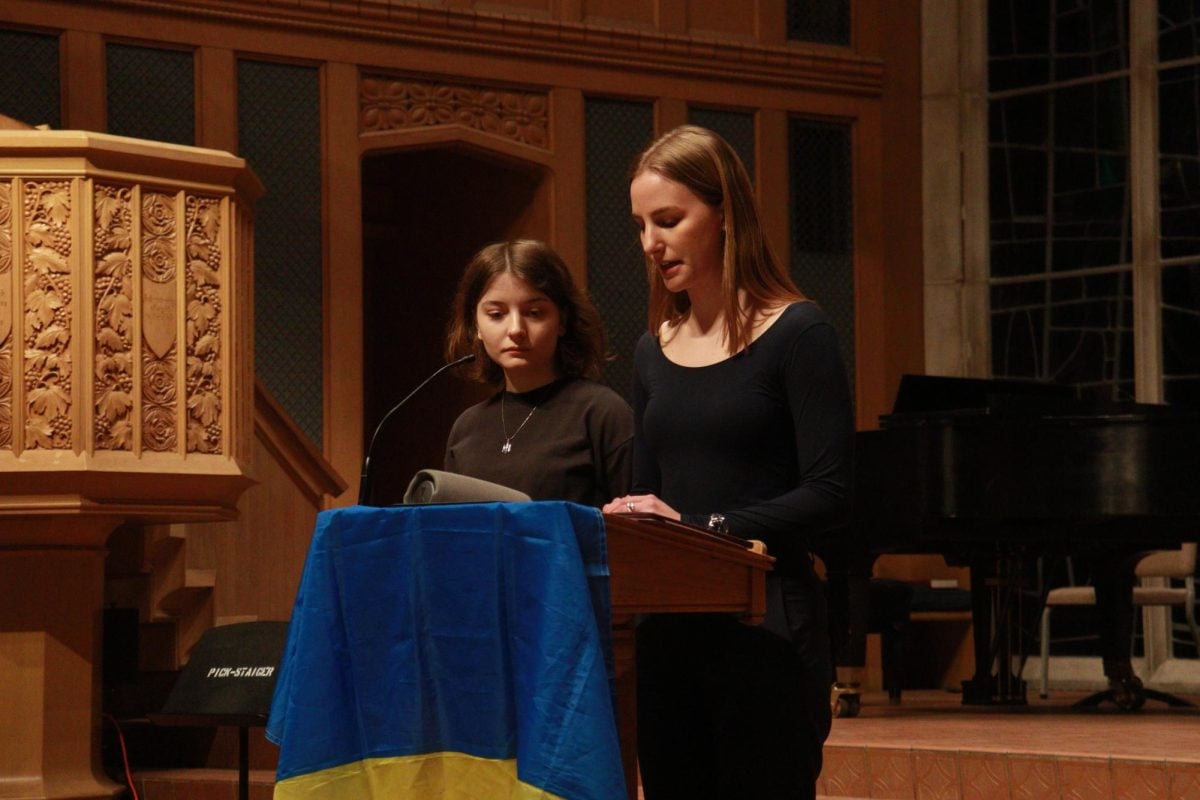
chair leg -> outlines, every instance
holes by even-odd
[[[1048,672],[1050,617],[1051,607],[1048,605],[1043,608],[1040,627],[1040,697],[1044,699],[1048,697]]]
[[[1200,629],[1197,624],[1195,612],[1196,601],[1195,596],[1194,577],[1188,576],[1185,581],[1188,591],[1188,601],[1185,608],[1185,617],[1189,625],[1198,657],[1200,657]]]

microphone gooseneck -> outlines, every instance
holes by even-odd
[[[412,390],[386,413],[377,425],[371,437],[365,456],[361,473],[358,500],[358,505],[369,505],[371,489],[370,465],[374,447],[382,429],[392,416],[396,413],[414,396],[419,392],[431,381],[447,370],[452,368],[476,360],[476,354],[469,354],[442,365]]]

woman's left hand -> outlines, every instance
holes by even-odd
[[[645,494],[641,495],[627,495],[613,499],[602,508],[603,513],[650,513],[676,520],[681,519],[681,514],[653,494]]]

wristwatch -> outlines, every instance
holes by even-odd
[[[709,518],[707,528],[711,531],[722,533],[728,533],[729,529],[724,515],[719,513],[712,513]]]

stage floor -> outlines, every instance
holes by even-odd
[[[1108,704],[1092,709],[1074,709],[1070,705],[1086,693],[1058,691],[1045,701],[1032,692],[1030,705],[1017,707],[962,706],[960,695],[941,691],[905,691],[900,705],[890,705],[884,693],[865,694],[859,717],[835,719],[825,750],[825,764],[818,790],[826,798],[902,798],[915,800],[1018,798],[1172,798],[1200,798],[1200,708],[1173,708],[1151,701],[1139,712],[1123,712]],[[1200,697],[1187,697],[1191,701],[1200,706]]]
[[[890,705],[884,693],[866,693],[859,717],[836,719],[825,747],[825,767],[817,787],[823,800],[874,799],[895,800],[1200,800],[1200,709],[1172,709],[1152,701],[1140,712],[1121,712],[1110,705],[1087,711],[1069,707],[1086,693],[1058,691],[1044,702],[1031,692],[1031,704],[1023,707],[963,707],[957,694],[940,691],[909,690],[900,705]],[[235,800],[237,771],[192,769],[143,771],[137,776],[142,800]],[[270,800],[274,775],[270,770],[251,771],[250,800]],[[1200,697],[1187,697],[1191,701],[1200,706]]]

